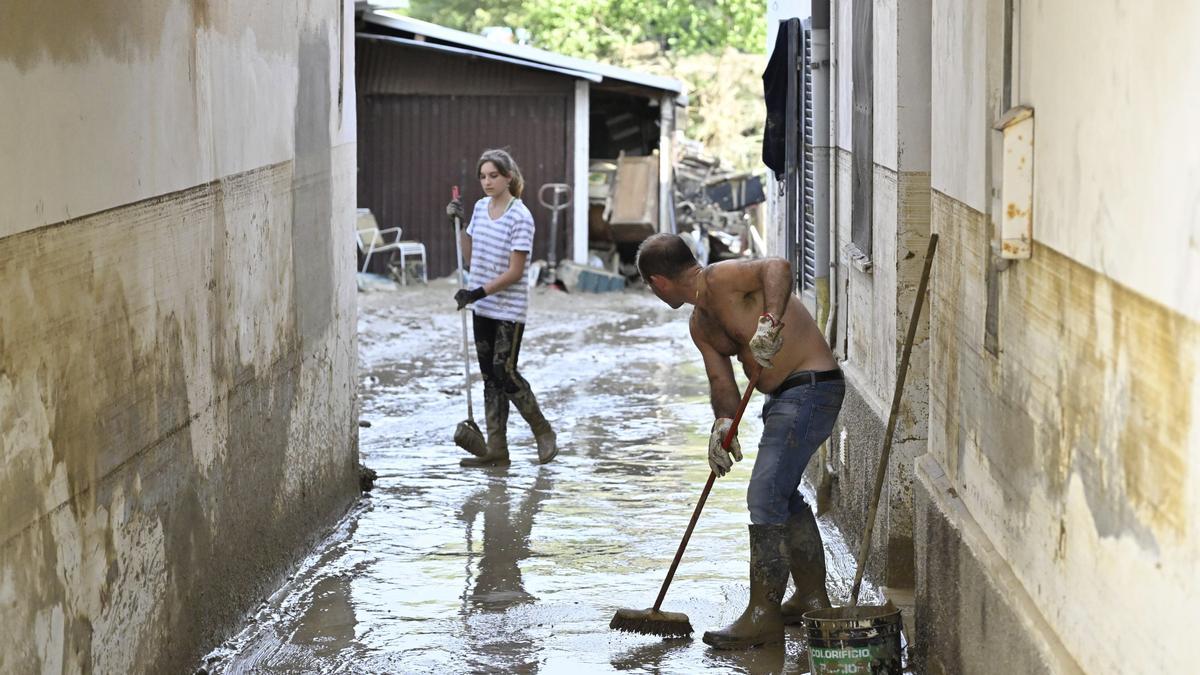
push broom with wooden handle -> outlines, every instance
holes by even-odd
[[[645,610],[621,609],[616,612],[610,623],[610,629],[668,637],[686,637],[692,633],[693,629],[686,614],[677,612],[667,612],[660,610],[665,596],[717,476],[711,471],[671,565],[653,607]],[[722,448],[728,451],[736,434],[741,419],[756,386],[761,369],[757,369],[751,377],[729,429],[722,441]]]

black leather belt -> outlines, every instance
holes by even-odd
[[[776,396],[787,390],[798,386],[809,385],[814,385],[821,382],[840,380],[844,379],[842,371],[838,369],[822,371],[801,371],[793,373],[786,378],[781,384],[771,395]]]

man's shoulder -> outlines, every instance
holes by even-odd
[[[740,281],[751,271],[746,260],[735,259],[722,261],[705,266],[702,271],[704,282],[709,289],[720,292],[729,291],[733,287],[742,285]]]
[[[714,283],[720,283],[729,279],[745,271],[745,266],[748,261],[743,259],[732,259],[709,264],[705,266],[702,270],[705,280],[710,286]]]
[[[720,292],[724,292],[742,294],[751,293],[762,288],[761,266],[769,263],[776,258],[762,258],[750,259],[741,258],[722,261],[704,267],[705,281],[709,287]]]

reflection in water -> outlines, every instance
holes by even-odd
[[[532,487],[525,491],[515,485],[510,486],[507,468],[498,468],[486,488],[473,493],[462,506],[459,516],[466,526],[469,595],[464,596],[474,610],[501,611],[513,606],[536,600],[524,588],[519,563],[530,556],[530,536],[535,516],[550,490],[552,482],[548,469],[540,469]],[[481,542],[474,542],[472,536],[477,517],[483,513],[483,534]],[[474,571],[474,579],[471,579],[470,558],[479,555]],[[516,511],[509,508],[514,497],[520,497]]]
[[[614,669],[618,671],[657,672],[663,665],[664,661],[668,661],[673,654],[679,653],[689,648],[691,639],[666,639],[636,646],[620,653],[613,654],[610,662]]]
[[[506,621],[474,620],[478,614],[502,614],[538,600],[524,588],[520,564],[531,556],[530,537],[535,517],[552,488],[551,472],[547,467],[539,467],[532,486],[525,488],[511,480],[507,466],[485,470],[490,474],[487,486],[471,494],[461,507],[458,516],[465,526],[467,558],[466,585],[463,595],[462,615],[471,649],[467,658],[477,667],[496,668],[502,660],[510,668],[526,672],[537,672],[536,642],[521,629],[496,631]],[[477,522],[482,515],[482,537],[477,541],[474,536]]]
[[[312,604],[308,606],[291,640],[296,645],[310,645],[316,657],[326,657],[334,655],[354,640],[357,622],[351,602],[351,578],[340,575],[321,579],[312,590]]]

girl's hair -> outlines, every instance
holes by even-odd
[[[512,196],[519,198],[523,192],[524,180],[518,165],[509,153],[502,149],[490,149],[483,152],[477,164],[477,174],[481,171],[483,164],[489,162],[495,165],[500,174],[510,179],[509,190]]]

